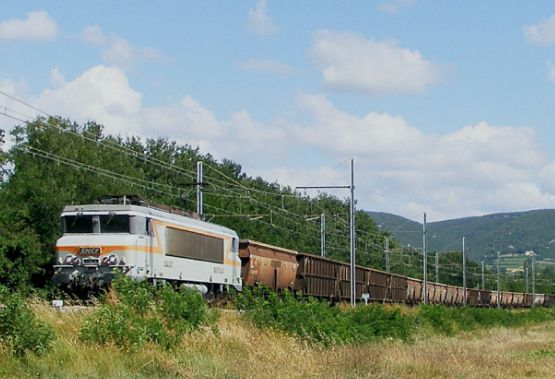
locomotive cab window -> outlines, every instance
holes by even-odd
[[[93,217],[89,216],[79,215],[74,216],[66,216],[62,218],[62,233],[94,233],[97,228],[97,221],[93,220]]]
[[[126,233],[143,234],[146,227],[146,219],[142,217],[135,217],[127,215],[115,214],[110,214],[106,215],[86,215],[66,216],[62,217],[62,233],[79,234],[106,233]]]
[[[113,214],[109,215],[103,215],[99,216],[100,222],[100,229],[101,233],[130,233],[130,224],[129,219],[130,219],[129,215],[118,215]]]

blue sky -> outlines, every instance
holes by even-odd
[[[432,0],[334,1],[246,1],[78,1],[21,1],[4,4],[0,16],[0,90],[45,111],[78,121],[95,120],[105,126],[106,133],[167,138],[197,147],[219,159],[228,158],[242,165],[245,173],[292,187],[310,185],[344,185],[350,183],[348,158],[354,158],[357,209],[390,212],[421,221],[424,211],[429,221],[495,213],[555,207],[555,1],[436,1]],[[0,108],[18,111],[34,119],[35,112],[1,94]],[[1,117],[0,128],[8,131],[15,124],[11,118]],[[335,195],[347,197],[341,190]]]

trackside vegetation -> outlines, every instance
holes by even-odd
[[[453,336],[459,333],[496,328],[515,328],[530,325],[535,325],[555,320],[555,309],[551,308],[537,307],[524,310],[511,310],[495,308],[483,308],[461,307],[451,308],[440,305],[420,305],[414,319],[415,325],[421,332],[428,332],[448,336]]]
[[[236,307],[240,320],[260,330],[283,334],[313,346],[319,346],[324,349],[349,344],[361,345],[386,340],[396,340],[411,344],[417,336],[455,336],[462,333],[493,328],[513,328],[540,324],[555,320],[555,309],[539,307],[528,310],[508,310],[492,308],[450,308],[439,305],[431,305],[412,308],[404,306],[376,304],[360,305],[355,308],[348,306],[335,306],[310,298],[301,298],[287,291],[277,294],[264,287],[251,288],[245,287],[244,292],[236,295]],[[77,340],[88,346],[109,347],[133,353],[147,346],[155,346],[162,351],[180,350],[184,338],[193,333],[206,333],[219,338],[218,323],[220,311],[209,307],[200,293],[186,288],[176,289],[169,285],[152,286],[145,281],[136,282],[120,275],[113,283],[113,291],[100,299],[100,305],[82,314],[79,320]],[[0,351],[15,357],[44,354],[50,350],[56,338],[53,326],[36,316],[26,298],[4,287],[0,288]]]
[[[0,347],[6,350],[15,356],[22,357],[28,354],[33,354],[40,355],[49,349],[52,341],[55,337],[51,326],[36,317],[29,305],[27,299],[15,292],[9,291],[6,287],[0,286]]]
[[[204,326],[211,327],[213,332],[217,332],[215,325],[218,315],[216,309],[209,309],[202,295],[197,291],[186,288],[175,289],[169,284],[154,286],[145,281],[137,282],[126,277],[120,276],[112,284],[114,290],[102,298],[102,305],[92,314],[85,317],[79,336],[82,341],[102,345],[113,344],[118,347],[126,350],[143,347],[145,343],[152,342],[164,349],[171,349],[178,346],[184,334],[200,330]]]
[[[515,377],[506,367],[531,367],[525,364],[551,359],[555,336],[551,339],[555,318],[555,309],[540,307],[528,310],[515,310],[464,308],[448,308],[437,305],[413,307],[382,304],[359,305],[354,309],[347,305],[332,306],[314,299],[299,298],[288,292],[279,295],[262,288],[248,289],[237,295],[236,306],[221,310],[209,309],[200,293],[186,289],[176,290],[169,285],[155,286],[121,277],[114,281],[114,290],[100,300],[98,306],[54,309],[44,301],[22,297],[16,292],[2,287],[0,302],[0,377],[40,376],[45,377],[129,377],[138,378],[171,377],[243,378],[273,378],[278,369],[281,377],[365,377],[372,373],[382,377],[444,377],[475,378],[490,370],[493,378]],[[472,364],[459,367],[454,357],[461,352],[461,345],[470,347],[463,360]],[[487,366],[480,357],[487,351],[493,358]],[[533,377],[529,369],[518,374]],[[457,370],[457,376],[450,375],[448,370]],[[478,372],[467,371],[473,365]],[[507,346],[514,346],[508,354]],[[512,365],[511,360],[520,364]]]
[[[451,308],[440,305],[424,305],[414,308],[378,304],[360,305],[355,308],[331,306],[326,302],[296,297],[286,290],[281,296],[260,286],[252,290],[247,288],[243,293],[237,295],[237,307],[242,312],[242,317],[258,328],[281,331],[307,342],[323,346],[340,345],[353,343],[362,344],[385,339],[396,339],[406,342],[412,342],[416,335],[434,335],[453,336],[460,333],[491,328],[511,328],[538,324],[555,320],[555,309],[538,307],[527,310],[509,310],[493,308]]]
[[[237,295],[237,306],[243,317],[257,327],[265,329],[278,330],[308,342],[326,346],[350,343],[366,343],[386,338],[391,338],[409,341],[413,335],[414,324],[410,318],[403,315],[399,307],[393,308],[389,310],[379,304],[372,304],[368,306],[360,306],[354,309],[335,306],[331,306],[326,302],[320,302],[312,298],[306,299],[296,296],[286,290],[281,296],[263,287],[257,287],[252,290],[248,288],[244,289],[243,293]]]

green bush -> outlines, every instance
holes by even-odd
[[[458,332],[497,327],[502,327],[509,328],[537,324],[544,322],[555,320],[555,310],[549,308],[537,307],[530,309],[513,309],[515,310],[492,308],[482,308],[464,307],[451,308],[440,305],[421,305],[418,310],[416,321],[417,325],[424,328],[428,331],[445,335],[453,335]]]
[[[453,318],[453,314],[452,309],[442,305],[421,305],[418,309],[418,313],[416,318],[416,322],[418,326],[430,329],[434,332],[445,335],[453,335],[456,330],[455,320]]]
[[[203,297],[198,291],[183,288],[176,291],[170,285],[152,286],[145,281],[141,282],[134,281],[121,275],[113,281],[113,291],[103,299],[103,304],[96,312],[86,318],[80,332],[81,340],[102,345],[111,343],[121,348],[126,349],[143,346],[145,342],[151,341],[166,349],[170,349],[178,345],[185,333],[198,330],[204,325],[209,326],[214,330],[217,319],[217,314],[209,309]]]
[[[396,308],[388,311],[381,304],[373,304],[366,306],[359,306],[355,309],[350,309],[347,313],[346,324],[355,329],[353,333],[362,342],[370,341],[374,339],[391,338],[407,341],[411,341],[414,328],[414,322],[408,317],[402,314],[400,308]]]
[[[380,305],[360,306],[356,308],[341,309],[312,298],[305,299],[300,297],[296,297],[287,291],[280,296],[263,287],[258,287],[254,289],[244,288],[243,293],[237,295],[237,305],[243,316],[254,325],[261,328],[279,330],[295,336],[308,342],[328,346],[333,344],[362,343],[385,338],[393,338],[407,340],[411,338],[413,326],[412,321],[397,309],[389,311]]]
[[[0,343],[6,346],[15,356],[23,356],[32,353],[39,355],[43,353],[49,349],[51,343],[55,336],[51,327],[40,320],[36,319],[35,315],[29,307],[25,298],[18,294],[9,291],[6,287],[0,286],[0,327]]]
[[[278,330],[309,342],[328,346],[334,344],[361,343],[390,338],[411,342],[415,330],[419,329],[424,333],[431,333],[452,336],[459,332],[496,327],[515,327],[555,320],[555,310],[539,307],[528,310],[509,310],[493,308],[451,308],[441,305],[420,305],[416,313],[409,316],[401,314],[401,308],[394,308],[390,310],[379,304],[359,305],[355,308],[332,307],[328,303],[309,298],[296,297],[287,291],[279,295],[262,286],[252,289],[245,287],[243,293],[237,295],[237,306],[244,318],[259,328]]]

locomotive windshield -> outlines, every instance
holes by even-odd
[[[99,216],[100,222],[100,229],[101,233],[130,233],[130,221],[129,223],[130,217],[127,215],[112,215],[108,216]]]
[[[63,229],[63,233],[93,233],[93,217],[89,216],[67,216],[62,218]]]
[[[132,229],[130,219],[137,219],[137,217],[132,217],[128,215],[122,215],[111,214],[107,215],[87,215],[65,216],[62,217],[62,233],[81,233],[131,233],[133,229],[138,229],[135,227]],[[137,226],[137,223],[145,225],[145,218],[139,218],[142,220],[136,220],[137,222],[133,222],[133,226]],[[143,234],[145,227],[143,227]]]

